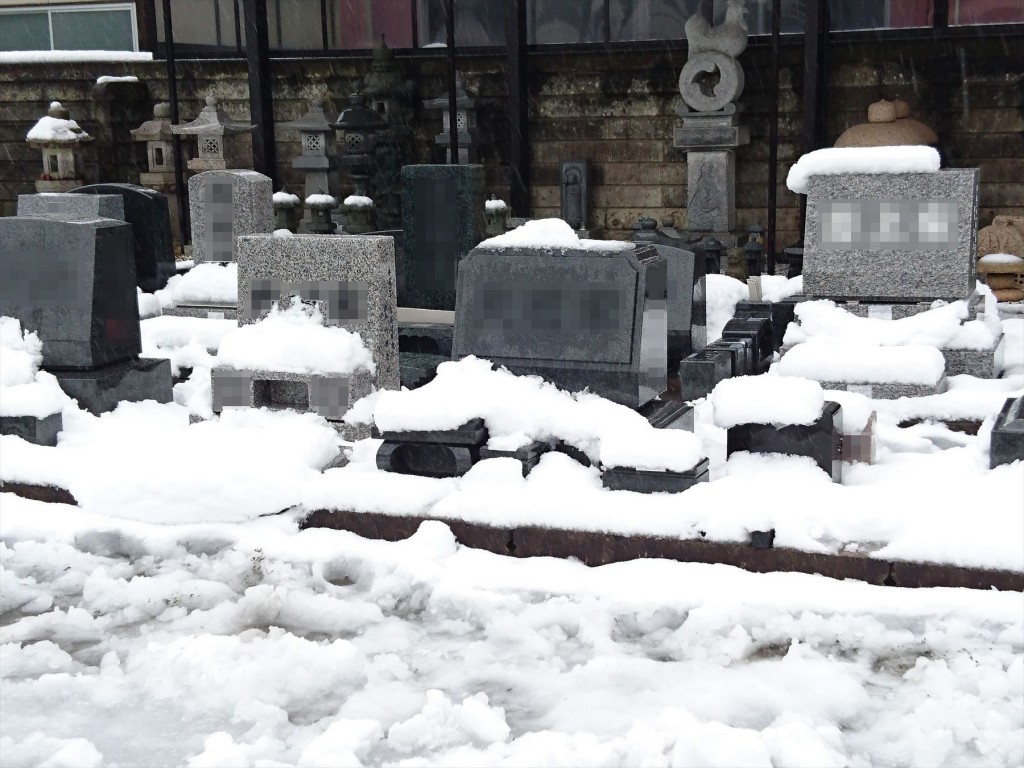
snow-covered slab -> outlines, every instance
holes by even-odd
[[[905,345],[897,347],[873,346],[866,344],[851,344],[836,345],[815,341],[794,346],[770,369],[773,374],[790,377],[802,377],[821,382],[884,384],[899,384],[937,387],[944,377],[945,363],[941,352],[934,347],[923,345]]]
[[[579,250],[598,252],[617,253],[635,249],[635,244],[630,242],[581,239],[567,222],[556,218],[549,218],[529,221],[519,227],[504,234],[484,240],[476,247],[485,250],[494,250],[514,248],[525,249]]]
[[[238,297],[238,268],[236,263],[219,264],[219,263],[198,263],[185,274],[172,276],[165,288],[155,293],[161,300],[161,304],[203,304],[236,306]]]
[[[807,195],[809,178],[818,175],[861,174],[931,173],[939,172],[940,158],[936,149],[926,146],[895,146],[891,147],[856,147],[819,149],[801,156],[791,168],[787,177],[787,187],[794,193]]]
[[[717,384],[710,397],[713,407],[715,424],[723,429],[743,424],[811,425],[821,416],[824,403],[823,391],[819,382],[793,376],[741,376],[724,380]]]

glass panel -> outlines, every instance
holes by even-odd
[[[0,51],[41,50],[50,50],[51,46],[48,17],[45,12],[29,12],[25,13],[0,13]]]
[[[781,0],[780,29],[783,34],[804,32],[806,0]],[[771,3],[767,0],[765,2],[747,3],[745,18],[749,35],[766,35],[771,33]],[[714,16],[716,25],[725,23],[727,14],[727,0],[714,0]]]
[[[54,50],[134,50],[132,16],[130,10],[77,11],[54,11],[51,15]]]
[[[377,45],[383,36],[388,46],[394,48],[409,48],[413,46],[412,23],[413,14],[412,0],[332,0],[338,10],[335,14],[337,27],[336,45],[341,48],[371,48]],[[441,41],[444,41],[443,7],[441,13]]]
[[[505,22],[504,0],[455,0],[456,47],[491,46],[505,46]],[[445,16],[445,0],[419,0],[419,41],[421,46],[428,47],[444,46],[446,41]]]
[[[932,25],[933,11],[933,0],[829,0],[830,30],[854,30],[917,27],[928,27]]]
[[[320,0],[268,0],[267,7],[269,44],[271,49],[319,50],[323,48],[322,25],[320,10]]]
[[[949,22],[956,25],[973,24],[1012,23],[1019,23],[1024,22],[1024,0],[949,0]]]
[[[527,39],[529,44],[546,44],[602,42],[607,39],[606,0],[527,0]],[[634,0],[626,3],[629,7],[639,4]]]
[[[236,49],[235,18],[235,0],[172,0],[172,17],[175,46],[183,46],[181,53]],[[158,41],[164,42],[162,0],[156,0]],[[268,1],[268,13],[273,1]]]
[[[699,0],[609,0],[610,40],[617,41],[663,39],[685,39],[684,25],[686,20],[699,9]]]

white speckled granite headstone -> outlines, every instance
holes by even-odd
[[[974,291],[978,208],[979,170],[975,169],[946,169],[933,173],[857,174],[811,176],[808,187],[803,272],[805,293],[818,298],[889,302],[912,302],[963,299]]]
[[[193,251],[193,257],[196,263],[209,261],[225,263],[235,261],[237,240],[242,235],[273,232],[272,180],[268,177],[252,170],[212,170],[192,176],[188,182]]]
[[[398,389],[399,375],[394,238],[387,236],[310,235],[289,236],[261,235],[244,236],[238,239],[238,320],[240,324],[252,323],[270,311],[274,302],[295,294],[305,301],[318,303],[327,323],[358,332],[371,351],[376,368],[374,383],[379,388]]]

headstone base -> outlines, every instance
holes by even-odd
[[[709,459],[703,459],[693,468],[685,472],[638,470],[639,469],[617,467],[603,470],[601,474],[602,485],[609,490],[627,490],[639,493],[677,493],[685,491],[698,483],[709,481]]]
[[[56,446],[58,433],[62,430],[62,412],[57,412],[42,418],[31,416],[0,416],[0,435],[11,435],[20,437],[33,444],[45,446]]]
[[[824,381],[820,382],[823,389],[855,392],[873,399],[897,399],[903,397],[922,397],[944,393],[948,388],[948,381],[944,375],[935,385],[891,383],[873,383],[865,382],[855,383]]]
[[[838,403],[826,401],[820,416],[812,425],[789,425],[778,427],[768,424],[746,424],[730,427],[727,432],[727,456],[740,451],[760,453],[777,453],[809,457],[838,484],[842,479],[842,444],[841,409]]]
[[[159,403],[172,402],[172,377],[169,359],[138,359],[89,370],[51,370],[63,391],[71,397],[78,400],[79,406],[96,415],[114,410],[120,402],[140,402],[146,400],[153,400]]]
[[[521,463],[523,476],[526,477],[529,473],[539,462],[541,456],[554,448],[550,442],[534,441],[514,451],[490,449],[485,446],[480,448],[479,455],[480,460],[495,458],[513,458]]]
[[[680,395],[682,401],[691,401],[705,397],[711,392],[718,383],[732,375],[732,355],[728,350],[718,349],[710,346],[681,360],[679,367]]]
[[[221,319],[236,320],[238,315],[237,310],[237,305],[186,305],[182,304],[163,308],[161,315],[210,319]]]
[[[482,419],[476,418],[454,430],[373,432],[373,436],[378,436],[384,440],[376,455],[376,466],[383,471],[429,477],[455,477],[463,475],[480,459],[480,453],[489,439],[488,432]]]
[[[1000,336],[995,345],[987,349],[940,349],[946,361],[945,368],[947,376],[958,375],[970,375],[978,378],[989,379],[997,378],[1000,373],[997,352],[1000,343],[1004,337]]]
[[[1024,459],[1024,397],[1008,398],[996,419],[991,435],[990,446],[990,469]]]

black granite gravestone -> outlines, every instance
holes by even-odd
[[[743,300],[737,303],[734,318],[746,319],[753,318],[769,318],[772,322],[772,344],[774,351],[780,350],[783,345],[784,335],[789,324],[795,320],[795,305],[807,298],[803,296],[793,296],[777,302]]]
[[[588,390],[635,409],[665,392],[667,381],[667,280],[665,259],[651,245],[622,243],[618,250],[477,247],[460,263],[453,354],[456,359],[471,355],[486,358],[520,375],[537,374],[568,391]]]
[[[772,320],[768,317],[756,317],[738,318],[734,317],[725,326],[722,333],[722,340],[726,341],[750,339],[753,344],[753,356],[748,372],[752,374],[764,373],[770,364],[773,356],[773,344],[774,336]]]
[[[134,253],[137,285],[144,291],[150,292],[163,288],[175,272],[175,259],[167,197],[153,190],[130,184],[90,184],[72,191],[76,193],[101,195],[116,194],[122,196],[124,207],[124,220],[132,226],[134,238]]]
[[[484,210],[485,198],[483,165],[415,165],[402,168],[403,193],[402,198],[404,237],[404,274],[397,284],[405,289],[399,292],[399,306],[449,310],[454,309],[457,270],[459,261],[484,238],[485,228]]]
[[[996,419],[991,435],[990,444],[990,468],[1001,465],[1024,459],[1024,397],[1008,398]]]
[[[836,482],[841,482],[842,458],[842,434],[841,409],[836,402],[826,401],[820,417],[811,425],[789,425],[778,427],[768,424],[746,424],[730,427],[727,431],[727,456],[739,451],[763,453],[777,453],[809,457]]]
[[[681,361],[678,373],[680,381],[680,396],[682,401],[691,401],[707,396],[719,382],[731,376],[735,351],[718,348],[710,345],[704,349],[689,356]]]
[[[668,374],[673,374],[678,370],[679,362],[692,353],[703,349],[707,342],[706,311],[706,276],[704,259],[696,257],[693,252],[670,246],[653,243],[659,254],[666,258],[668,286]]]

